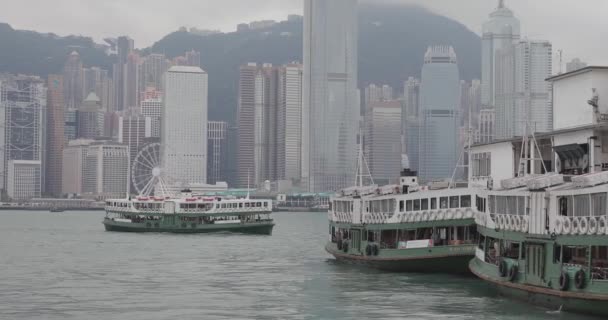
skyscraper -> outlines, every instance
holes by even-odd
[[[406,113],[403,115],[408,116],[413,116],[417,117],[419,113],[419,106],[420,84],[420,80],[413,77],[409,77],[407,81],[404,84],[404,91],[405,109]]]
[[[126,109],[125,102],[126,101],[125,94],[126,83],[125,74],[126,74],[125,70],[129,55],[134,51],[134,40],[126,36],[121,36],[116,40],[117,52],[117,61],[114,65],[113,75],[114,79],[114,97],[115,101],[114,106],[115,109],[108,111],[120,111]]]
[[[46,123],[43,122],[47,101],[47,92],[43,80],[38,77],[28,76],[9,76],[0,80],[0,121],[4,126],[0,133],[0,147],[3,152],[0,162],[0,167],[4,173],[0,175],[0,185],[7,190],[16,186],[7,187],[7,179],[9,175],[9,160],[18,160],[13,163],[13,170],[21,164],[30,168],[34,164],[31,161],[38,162],[39,169],[29,172],[38,175],[28,180],[41,185],[27,187],[31,190],[42,190],[44,173],[42,168],[44,129]],[[18,183],[25,181],[16,179],[9,182]],[[11,173],[16,173],[17,171],[12,170]],[[19,161],[30,161],[25,163]]]
[[[170,66],[170,62],[166,58],[164,54],[151,54],[142,58],[141,59],[141,65],[139,66],[138,89],[138,93],[140,96],[140,101],[143,100],[141,96],[148,88],[152,88],[156,90],[161,91],[163,87],[163,76]]]
[[[95,196],[100,199],[104,199],[110,197],[119,197],[127,194],[127,188],[129,173],[129,150],[128,146],[105,141],[103,142],[95,142],[88,146],[84,163],[83,192]]]
[[[256,132],[255,128],[256,110],[256,78],[258,71],[257,63],[250,63],[245,66],[240,66],[239,89],[239,96],[237,114],[237,172],[237,185],[241,187],[246,186],[251,181],[255,181],[255,177],[251,177],[256,173],[255,166]]]
[[[49,75],[47,85],[47,122],[46,145],[46,176],[45,181],[46,185],[45,192],[58,197],[62,193],[62,160],[65,141],[64,126],[65,128],[65,115],[63,93],[63,77],[59,75]]]
[[[367,110],[365,117],[364,149],[369,165],[369,169],[376,183],[383,185],[392,183],[397,176],[401,169],[401,157],[402,153],[401,144],[401,111],[402,107],[400,102],[395,100],[385,101],[373,102]]]
[[[303,181],[311,192],[338,190],[353,183],[352,178],[355,171],[357,138],[359,124],[360,108],[357,90],[357,53],[358,48],[357,13],[357,0],[305,0],[304,11],[304,51],[303,136],[302,163]]]
[[[282,93],[280,98],[279,127],[280,132],[278,146],[279,150],[278,161],[282,178],[289,180],[300,180],[301,176],[302,152],[302,80],[303,67],[299,64],[293,63],[281,67],[281,89]]]
[[[83,194],[83,181],[86,173],[85,170],[85,164],[88,148],[94,141],[92,140],[87,140],[79,139],[70,141],[63,151],[62,172],[63,172],[62,181],[62,193],[67,194]]]
[[[364,92],[365,94],[365,103],[367,109],[375,102],[384,101],[389,101],[393,99],[393,88],[388,85],[377,86],[377,85],[373,83],[366,87]]]
[[[552,44],[546,41],[523,40],[500,50],[497,56],[497,69],[504,75],[497,81],[496,112],[496,139],[506,139],[516,136],[521,136],[527,133],[551,131],[553,126],[552,113],[552,103],[551,84],[544,80],[552,74]]]
[[[497,51],[504,48],[520,38],[520,21],[516,18],[511,10],[506,7],[503,0],[499,0],[498,6],[495,11],[490,14],[489,20],[484,23],[482,29],[482,94],[481,103],[484,108],[492,108],[496,105],[495,103],[497,79],[501,77],[496,67],[497,61]]]
[[[588,66],[586,65],[588,64],[582,61],[578,58],[575,58],[570,61],[571,62],[566,63],[566,72],[569,72],[584,68],[584,67]]]
[[[139,78],[140,58],[137,53],[130,53],[127,58],[127,62],[124,68],[124,97],[123,110],[139,107],[139,97],[140,93]]]
[[[163,168],[170,178],[176,180],[177,183],[196,184],[205,184],[207,180],[207,152],[208,92],[208,74],[199,67],[175,66],[168,70],[165,76],[165,99],[163,112],[161,141],[162,147],[161,156]]]
[[[161,124],[163,105],[162,96],[162,92],[149,88],[142,95],[140,105],[140,111],[142,115],[146,117],[150,117],[152,125],[151,130],[151,135],[156,138],[160,138],[161,134]]]
[[[77,131],[78,129],[77,137],[83,139],[94,139],[102,137],[105,135],[104,125],[105,123],[105,113],[101,107],[101,101],[94,92],[91,92],[82,104],[77,113]]]
[[[72,108],[80,106],[83,100],[83,86],[84,82],[83,69],[83,65],[79,54],[74,50],[69,56],[64,67],[63,73],[64,100],[67,107]]]
[[[226,122],[216,121],[208,121],[208,154],[207,171],[208,175],[207,180],[207,184],[215,184],[221,181],[226,181],[226,178],[224,174],[224,170],[227,153],[226,145],[227,139],[227,131],[228,125]]]
[[[425,55],[420,90],[420,115],[421,125],[420,129],[419,162],[420,178],[425,181],[450,178],[457,164],[459,153],[458,140],[460,93],[460,80],[456,54],[451,46],[436,46],[428,49]]]

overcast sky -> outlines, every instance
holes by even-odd
[[[1,6],[0,21],[10,23],[14,28],[56,33],[60,35],[80,34],[100,40],[104,37],[126,34],[135,39],[137,47],[145,47],[181,26],[233,31],[237,23],[263,19],[284,19],[288,13],[302,14],[302,0],[173,0],[169,1],[149,0],[20,0]],[[592,64],[608,64],[608,0],[506,0],[507,6],[513,10],[522,23],[522,35],[532,39],[545,39],[553,42],[554,50],[563,49],[565,62],[577,56]],[[498,0],[361,0],[369,2],[416,3],[459,21],[476,33],[480,33],[482,23],[497,4]]]

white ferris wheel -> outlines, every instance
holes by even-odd
[[[169,180],[170,180],[164,173],[161,162],[161,143],[151,143],[142,148],[138,153],[133,162],[131,169],[131,181],[134,188],[140,196],[152,196],[155,192],[156,188],[159,188],[159,191],[165,195],[169,193],[167,188]]]

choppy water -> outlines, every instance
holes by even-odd
[[[339,264],[323,251],[327,228],[326,213],[275,213],[277,225],[273,236],[257,236],[214,234],[189,235],[106,233],[101,223],[103,212],[87,212],[52,213],[44,212],[2,212],[0,217],[0,319],[314,319],[583,319],[579,316],[568,314],[550,314],[545,310],[496,296],[491,288],[476,279],[438,275],[398,274],[379,272],[363,268]]]

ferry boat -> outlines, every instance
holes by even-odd
[[[131,199],[106,200],[106,215],[103,222],[106,231],[133,232],[203,233],[218,232],[228,232],[267,235],[271,235],[275,224],[271,217],[272,207],[272,201],[259,199],[220,197],[209,197],[193,195],[190,190],[184,190],[181,197],[146,197],[142,196]]]
[[[554,101],[554,131],[519,141],[515,139],[474,146],[471,151],[473,159],[470,180],[477,185],[481,206],[476,217],[480,237],[475,257],[470,263],[470,270],[480,278],[495,285],[503,295],[527,301],[537,305],[565,311],[590,314],[608,317],[608,175],[608,111],[608,104],[598,104],[597,96],[588,101],[582,99],[592,89],[587,87],[590,83],[608,79],[608,73],[601,68],[590,67],[554,77],[554,96],[559,98]]]
[[[329,213],[329,240],[324,249],[339,261],[368,266],[382,270],[398,272],[427,272],[468,273],[468,263],[474,257],[477,240],[477,233],[474,218],[477,213],[475,203],[476,195],[473,189],[461,189],[425,190],[418,185],[418,179],[415,172],[406,169],[401,172],[400,185],[389,185],[380,187],[376,185],[363,186],[361,182],[355,187],[344,189],[330,199]]]

